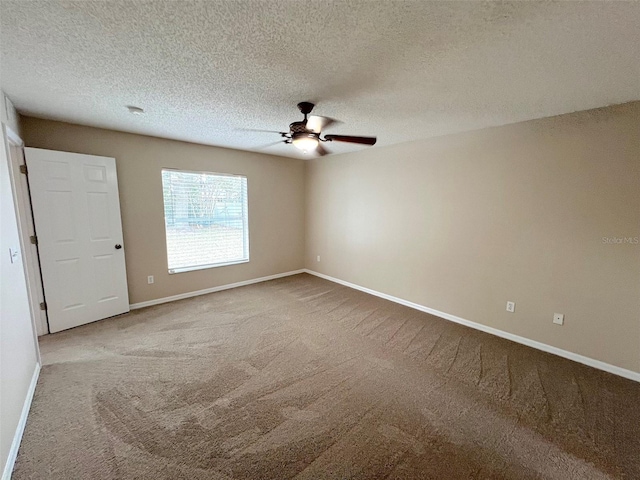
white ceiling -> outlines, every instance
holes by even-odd
[[[343,121],[327,133],[378,136],[378,146],[532,119],[640,99],[640,2],[525,2],[503,3],[351,0],[306,2],[296,0],[162,1],[4,1],[0,3],[1,85],[20,113],[93,126],[247,150],[279,139],[277,135],[238,131],[242,128],[285,130],[290,122],[301,119],[295,103],[308,99],[317,103],[315,113]],[[294,146],[282,145],[265,149],[265,153],[299,156]],[[327,146],[336,153],[369,147],[333,143]],[[141,106],[148,113],[142,117],[128,114],[125,105]]]

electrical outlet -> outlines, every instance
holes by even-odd
[[[506,310],[509,312],[513,313],[515,310],[515,302],[508,301],[506,305]]]
[[[317,258],[317,262],[320,262],[320,255],[318,255]]]
[[[154,282],[154,277],[155,276],[151,275],[149,276],[148,277],[148,284],[153,284]]]
[[[564,321],[564,314],[556,313],[554,313],[553,319],[553,323],[559,325],[563,325]]]

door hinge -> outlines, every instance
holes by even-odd
[[[34,236],[30,236],[30,243],[37,246],[38,245],[38,241],[37,236],[33,235]]]
[[[45,311],[47,310],[47,306],[46,302],[41,302],[40,305],[40,310],[44,310]]]
[[[28,174],[27,165],[25,164],[23,164],[19,166],[20,173],[27,175]]]

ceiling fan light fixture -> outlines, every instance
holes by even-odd
[[[307,153],[315,150],[319,144],[319,140],[317,136],[313,134],[296,134],[292,140],[293,145],[304,153]]]
[[[377,142],[377,137],[367,137],[340,135],[327,135],[322,132],[327,128],[338,121],[328,117],[311,116],[307,115],[313,110],[314,106],[311,102],[302,102],[298,104],[299,111],[304,115],[304,120],[292,122],[289,126],[289,132],[266,131],[279,134],[284,140],[266,146],[282,143],[287,144],[292,144],[299,150],[306,154],[312,153],[320,157],[325,156],[331,153],[321,142],[333,141],[372,146]],[[265,131],[263,130],[253,130],[256,131]]]

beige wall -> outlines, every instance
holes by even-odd
[[[23,116],[22,125],[25,144],[30,147],[115,157],[117,165],[130,302],[136,303],[303,268],[304,258],[304,163],[300,160],[213,147],[38,119]],[[248,176],[250,263],[168,275],[167,268],[161,174],[162,167],[201,171],[240,174]],[[155,275],[155,284],[147,284],[147,275]]]
[[[313,160],[307,166],[307,268],[492,327],[640,373],[640,244],[605,244],[602,237],[640,237],[640,101],[629,104],[381,148],[366,149],[356,153]],[[565,313],[565,326],[557,326],[552,323],[553,312]],[[516,301],[515,314],[505,311],[506,301]]]
[[[4,471],[25,401],[38,359],[29,300],[22,252],[9,169],[8,143],[5,134],[5,127],[10,127],[16,134],[17,126],[15,113],[10,105],[5,109],[4,94],[0,91],[1,104],[0,147],[0,302],[0,463],[1,467],[0,472]],[[10,260],[9,249],[19,252],[12,263]]]

